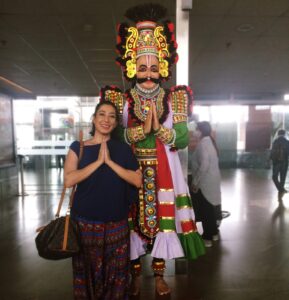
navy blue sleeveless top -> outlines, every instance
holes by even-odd
[[[128,217],[129,205],[133,202],[137,201],[138,195],[138,190],[134,187],[122,179],[110,168],[105,164],[103,164],[87,178],[78,184],[76,190],[72,208],[72,215],[76,215],[87,219],[87,220],[107,222],[112,221],[119,221]],[[110,139],[107,143],[111,159],[124,168],[132,170],[137,170],[139,166],[130,146],[122,142]],[[89,164],[97,160],[100,148],[100,144],[84,146],[82,159],[79,164],[79,169],[83,168]],[[79,141],[75,141],[71,144],[70,149],[75,152],[78,157],[79,155],[80,145]]]

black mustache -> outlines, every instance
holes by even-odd
[[[145,82],[148,81],[152,81],[152,82],[157,84],[160,83],[160,79],[154,78],[138,78],[136,79],[137,83],[138,83],[140,84]]]

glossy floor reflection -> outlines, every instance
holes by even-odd
[[[278,202],[277,193],[271,181],[271,170],[222,170],[222,180],[223,210],[229,211],[232,215],[222,221],[221,228],[221,240],[214,243],[213,247],[208,249],[206,255],[195,261],[178,260],[175,265],[173,261],[168,263],[167,274],[166,278],[173,290],[170,296],[156,297],[154,289],[154,281],[150,271],[150,257],[145,258],[141,292],[140,296],[134,299],[146,300],[155,299],[188,300],[200,299],[205,300],[251,300],[256,299],[285,300],[289,298],[289,194],[285,194],[281,203]],[[55,170],[50,174],[36,174],[32,172],[25,173],[26,187],[27,196],[14,198],[0,202],[0,300],[61,300],[72,299],[71,276],[71,264],[69,260],[53,262],[38,258],[34,244],[35,229],[50,220],[57,208],[62,175]]]

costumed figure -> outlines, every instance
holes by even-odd
[[[194,216],[188,187],[183,174],[177,150],[187,147],[188,143],[187,117],[191,110],[192,100],[192,90],[186,86],[175,86],[169,89],[161,88],[161,82],[167,80],[171,74],[170,67],[177,62],[178,56],[176,52],[177,44],[174,37],[174,25],[168,21],[158,24],[159,20],[165,17],[166,9],[159,5],[153,4],[145,4],[129,9],[124,16],[136,23],[136,27],[123,23],[119,25],[117,50],[119,55],[117,61],[120,65],[126,79],[132,82],[132,87],[124,93],[115,86],[106,86],[101,91],[101,101],[108,100],[116,104],[121,115],[122,123],[118,128],[120,136],[132,147],[140,165],[143,176],[143,185],[139,192],[139,201],[138,206],[131,214],[130,222],[131,236],[131,294],[138,294],[140,289],[140,280],[141,268],[140,257],[150,251],[153,258],[152,267],[155,277],[157,294],[170,294],[170,289],[163,277],[165,266],[165,260],[183,257],[194,259],[205,253],[203,241],[198,232],[194,220]]]

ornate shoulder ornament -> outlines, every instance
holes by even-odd
[[[193,102],[193,93],[190,87],[186,86],[175,86],[170,89],[170,95],[173,114],[173,121],[174,123],[187,122],[187,118],[192,112],[191,110]]]
[[[123,109],[125,102],[122,91],[118,88],[114,86],[106,86],[103,88],[101,88],[100,95],[100,101],[106,100],[110,101],[115,104],[119,112],[119,114],[123,114]]]

